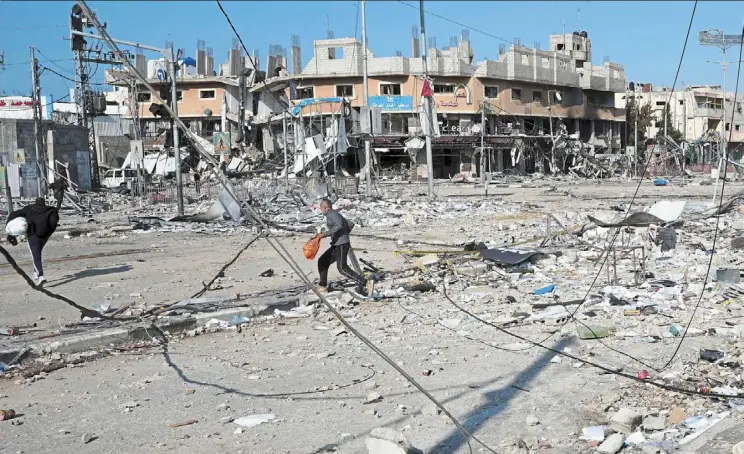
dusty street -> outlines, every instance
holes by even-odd
[[[321,308],[311,318],[256,317],[246,324],[211,333],[171,336],[166,344],[155,331],[147,347],[129,346],[105,358],[28,378],[13,372],[0,381],[0,408],[14,408],[19,415],[13,420],[0,422],[0,435],[8,452],[128,452],[365,453],[365,437],[376,427],[393,427],[426,453],[468,453],[468,445],[452,422],[438,412],[426,398]],[[620,377],[516,339],[459,311],[440,291],[402,291],[403,275],[381,282],[382,300],[355,304],[341,292],[330,293],[329,300],[356,327],[436,397],[483,442],[498,452],[594,453],[598,444],[581,438],[584,427],[610,425],[613,412],[629,407],[645,418],[682,408],[687,416],[713,416],[729,408],[726,401],[667,391]],[[679,229],[677,249],[663,253],[649,245],[646,268],[657,279],[686,279],[681,291],[667,298],[664,289],[653,296],[647,286],[634,287],[631,263],[624,259],[617,265],[621,284],[610,289],[605,270],[590,293],[600,297],[567,321],[546,302],[561,300],[571,312],[579,307],[571,301],[583,298],[597,273],[596,252],[563,235],[548,248],[555,253],[527,268],[493,267],[475,273],[478,261],[467,261],[456,268],[443,261],[422,266],[414,278],[448,286],[447,295],[475,315],[516,334],[585,360],[634,376],[647,369],[650,378],[692,390],[700,380],[719,387],[733,379],[732,370],[718,364],[700,364],[699,349],[720,350],[737,359],[739,353],[731,337],[715,333],[715,327],[738,325],[742,303],[724,299],[710,289],[691,327],[702,331],[687,338],[672,364],[664,368],[680,340],[666,334],[672,324],[686,325],[699,296],[709,255],[697,249],[711,246],[713,220],[689,222]],[[443,186],[440,191],[441,206],[426,209],[421,201],[395,208],[367,203],[350,204],[345,211],[361,225],[351,238],[359,256],[390,272],[413,264],[395,249],[442,249],[425,243],[454,244],[480,240],[492,245],[510,245],[545,236],[545,214],[553,214],[567,226],[586,222],[586,215],[613,218],[612,206],[628,202],[636,187],[630,184],[558,185],[533,188],[491,188],[486,203],[473,186]],[[101,229],[70,238],[59,232],[45,251],[49,288],[88,307],[109,300],[115,308],[132,303],[155,306],[190,297],[253,236],[249,228],[198,227],[199,231],[135,230],[116,232],[110,226],[126,224],[126,218],[110,212],[93,224]],[[23,336],[38,337],[80,319],[76,311],[27,287],[9,266],[1,266],[0,291],[3,295],[2,316],[9,326],[37,323],[39,329]],[[299,281],[263,239],[244,253],[208,295],[232,295],[296,285]],[[699,185],[655,187],[646,181],[636,201],[640,209],[660,200],[709,200],[713,188]],[[737,268],[741,260],[728,249],[742,215],[738,210],[721,217],[721,231],[713,267]],[[663,447],[691,431],[667,420],[665,431],[645,430],[645,445]],[[739,434],[734,431],[713,447],[704,436],[685,446],[683,452],[728,453]],[[301,249],[309,234],[283,236],[282,241],[313,280],[316,264],[303,258]],[[609,326],[613,333],[604,339],[580,339],[576,332],[585,324]],[[653,301],[659,312],[625,317],[623,309],[632,302]],[[254,427],[242,427],[231,419],[269,414],[276,418]],[[63,218],[63,227],[79,229],[88,225],[86,218]],[[28,254],[23,245],[10,250],[28,271]],[[550,283],[557,288],[551,296],[530,294]],[[627,442],[623,452],[641,452],[642,443]],[[726,187],[727,197],[742,188],[733,182]],[[472,452],[488,452],[472,440]],[[274,269],[273,277],[258,277],[266,269]],[[741,420],[736,411],[724,423]],[[545,308],[554,321],[539,317]],[[536,248],[541,239],[521,246]],[[598,242],[599,233],[583,235]]]

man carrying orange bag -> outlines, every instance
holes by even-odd
[[[361,276],[355,272],[351,268],[348,264],[348,255],[350,248],[350,241],[349,234],[355,225],[346,219],[338,212],[333,209],[331,201],[325,198],[321,200],[320,207],[321,212],[326,216],[327,226],[326,232],[322,234],[322,238],[331,238],[331,247],[323,253],[318,260],[318,269],[320,277],[318,291],[323,292],[328,292],[328,271],[331,265],[336,262],[339,273],[345,277],[352,280],[358,284],[356,291],[367,297],[368,291],[365,284],[369,287],[369,283]]]

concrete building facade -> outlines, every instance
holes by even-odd
[[[435,159],[435,176],[445,178],[462,172],[474,175],[480,172],[477,162],[473,165],[473,156],[479,146],[480,131],[484,131],[486,146],[509,150],[528,146],[521,136],[529,136],[529,150],[521,155],[522,161],[510,165],[504,153],[504,166],[497,162],[497,168],[514,166],[529,172],[541,164],[539,154],[550,149],[553,137],[563,131],[578,138],[598,151],[615,152],[621,149],[624,135],[625,110],[616,106],[615,93],[623,92],[626,86],[624,70],[621,65],[607,62],[600,67],[591,64],[591,42],[587,35],[578,33],[551,36],[551,50],[534,49],[515,44],[509,49],[500,49],[499,59],[476,61],[466,32],[444,49],[430,48],[426,50],[429,77],[433,80],[433,98],[440,135],[434,139]],[[364,104],[362,80],[365,51],[368,65],[369,106],[380,110],[382,127],[373,137],[375,151],[382,165],[394,155],[404,160],[419,162],[417,174],[423,174],[417,154],[406,145],[407,140],[421,133],[420,116],[423,64],[421,57],[377,57],[354,38],[315,40],[313,57],[299,73],[267,79],[266,84],[255,84],[250,91],[264,95],[270,90],[281,95],[309,129],[304,135],[325,134],[339,112],[342,101],[351,107],[350,136],[359,132],[359,112]],[[486,109],[486,123],[481,125],[481,109]],[[255,119],[266,122],[270,115]],[[282,109],[275,109],[270,114],[280,114]],[[319,123],[316,132],[310,125]]]

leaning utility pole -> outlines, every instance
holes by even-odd
[[[176,188],[177,194],[178,216],[184,216],[183,191],[181,168],[181,157],[179,143],[179,128],[177,123],[173,120],[173,126],[172,130],[173,138],[173,144],[176,166]],[[173,43],[169,47],[171,59],[169,67],[171,80],[171,108],[174,112],[174,116],[178,117],[178,104],[176,82],[177,77],[176,72],[176,55],[174,52]]]
[[[31,60],[32,82],[32,104],[34,124],[35,146],[36,165],[37,177],[37,189],[38,193],[37,197],[45,197],[46,190],[42,191],[42,178],[46,179],[45,174],[45,166],[42,157],[45,154],[43,148],[43,131],[41,121],[41,117],[40,106],[41,102],[39,73],[38,62],[35,56],[35,47],[30,47]]]
[[[430,197],[434,197],[433,176],[433,163],[431,137],[434,130],[433,123],[436,119],[433,118],[431,103],[431,98],[428,96],[424,96],[424,115],[426,119],[427,131],[424,131],[426,144],[426,152],[428,180],[428,193]],[[425,27],[425,20],[424,1],[420,0],[420,10],[421,44],[425,50],[421,53],[422,59],[424,78],[425,84],[428,80],[427,57],[428,50],[426,42]]]
[[[372,116],[369,108],[368,79],[367,54],[366,16],[366,1],[361,0],[362,16],[362,42],[363,64],[363,87],[364,105],[370,129],[370,133],[365,138],[366,186],[366,196],[369,197],[372,195],[372,190],[371,167],[372,167],[370,145],[370,140],[369,136],[373,133]]]
[[[480,159],[481,177],[481,181],[484,185],[484,188],[487,195],[487,181],[485,165],[486,160],[485,159],[484,139],[485,131],[485,114],[486,102],[482,100],[481,105],[481,119],[480,144],[481,154]]]

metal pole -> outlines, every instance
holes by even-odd
[[[361,2],[362,16],[362,42],[363,64],[363,89],[364,105],[367,109],[366,110],[370,127],[370,134],[372,134],[372,117],[369,108],[368,75],[366,21],[366,1],[362,0]],[[369,197],[372,195],[372,186],[371,169],[372,165],[369,134],[365,139],[365,156],[366,170],[365,174],[366,182],[366,196]]]
[[[485,124],[485,100],[481,104],[481,129],[480,146],[481,152],[480,157],[481,177],[481,181],[484,185],[484,190],[485,190],[487,183],[485,168],[485,153],[484,146]]]
[[[176,164],[176,183],[178,211],[179,216],[184,216],[183,193],[181,167],[181,159],[179,143],[179,130],[177,122],[173,121],[173,146]],[[176,117],[178,114],[176,82],[176,68],[175,55],[171,44],[170,53],[171,93],[171,107]]]
[[[424,114],[427,120],[427,131],[424,131],[426,142],[426,150],[428,182],[428,193],[430,197],[434,197],[433,176],[433,163],[431,137],[433,130],[433,123],[436,119],[433,118],[431,106],[431,99],[427,95],[424,99]],[[421,45],[423,46],[422,59],[424,77],[424,81],[428,80],[427,55],[428,50],[427,45],[425,31],[425,21],[424,0],[420,0],[420,9]]]
[[[638,157],[639,153],[638,144],[638,119],[639,109],[637,103],[633,102],[636,109],[634,121],[634,177],[638,177]]]
[[[550,95],[550,90],[548,93],[548,100],[549,104],[548,108],[549,114],[549,123],[551,142],[551,173],[556,174],[555,149],[555,139],[553,134],[552,115],[552,108],[550,104],[552,103],[552,99]]]
[[[35,144],[36,167],[37,173],[37,185],[38,197],[42,197],[45,195],[42,191],[42,171],[43,167],[41,163],[41,159],[40,155],[42,151],[41,138],[42,131],[40,126],[41,118],[39,118],[39,112],[38,103],[40,103],[40,95],[38,73],[38,65],[35,56],[35,47],[30,48],[32,72],[32,104],[34,124]]]
[[[288,187],[289,172],[288,165],[288,158],[287,131],[287,127],[286,112],[285,112],[282,119],[283,133],[284,158],[285,178]]]
[[[723,77],[723,82],[722,86],[723,94],[723,100],[722,104],[723,114],[723,126],[722,143],[723,153],[722,157],[725,163],[728,158],[727,147],[727,135],[725,126],[727,117],[726,114],[726,47],[724,41],[724,46],[722,47],[723,57],[722,63]],[[733,124],[729,126],[733,128]],[[727,162],[725,165],[728,166]]]

